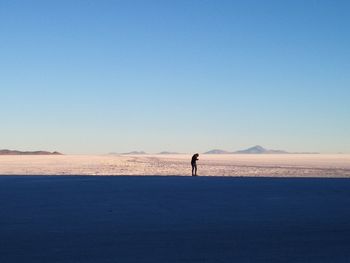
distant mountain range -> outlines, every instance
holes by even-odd
[[[3,149],[5,150],[0,150],[0,155],[61,155],[63,154],[58,152],[38,151],[25,151],[11,150]]]
[[[217,155],[224,154],[320,154],[316,152],[290,152],[282,150],[267,149],[259,145],[257,145],[243,150],[233,151],[228,151],[220,149],[215,149],[202,153],[205,154],[213,154]],[[130,151],[132,152],[120,153],[110,153],[110,155],[144,155],[149,154],[143,151]],[[161,151],[163,152],[155,153],[160,155],[181,154],[177,152],[165,151]]]
[[[277,150],[265,149],[264,147],[257,145],[255,146],[244,150],[240,150],[233,153],[236,154],[288,154],[289,152],[281,150]]]
[[[212,150],[204,153],[205,154],[288,154],[289,152],[281,150],[277,150],[265,149],[264,147],[257,145],[247,149],[231,152],[223,150],[217,149]]]

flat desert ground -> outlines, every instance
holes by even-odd
[[[173,155],[98,155],[94,156],[84,155],[40,156],[0,156],[0,174],[3,175],[172,175],[187,176],[191,174],[191,169],[190,165],[191,155],[181,154]],[[202,176],[232,176],[277,177],[350,177],[350,155],[341,154],[335,155],[329,155],[313,154],[315,155],[302,154],[232,155],[203,155],[199,156],[198,167],[198,174]]]
[[[325,156],[321,155],[275,156],[200,156],[199,174],[208,176],[190,177],[189,156],[153,156],[0,156],[0,163],[0,199],[0,262],[25,262],[29,263],[46,262],[68,263],[147,262],[187,263],[198,262],[222,262],[226,263],[275,262],[341,263],[350,262],[350,188],[349,171],[349,157],[345,155]],[[125,175],[121,176],[107,176],[103,175]]]

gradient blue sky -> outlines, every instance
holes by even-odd
[[[350,152],[350,15],[350,1],[242,1],[97,1],[61,1],[26,1],[0,0],[0,82],[1,106],[0,115],[1,127],[0,148],[28,150],[57,150],[67,153],[102,153],[141,150],[152,152],[167,150],[183,152],[201,152],[214,148],[235,150],[259,144],[266,147],[295,151],[318,151],[324,153]]]

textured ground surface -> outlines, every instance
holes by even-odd
[[[190,161],[191,155],[178,155],[124,155],[78,156],[71,155],[61,156],[0,156],[0,174],[5,175],[191,175]],[[341,154],[337,155],[305,155],[307,154],[285,155],[200,155],[198,163],[199,174],[205,176],[246,176],[295,177],[350,177],[350,155]]]
[[[0,176],[0,262],[85,262],[229,262],[350,262],[350,179],[284,178],[181,177],[127,176],[110,177],[80,176]]]

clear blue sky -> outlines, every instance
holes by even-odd
[[[1,125],[0,148],[28,150],[57,150],[66,153],[102,153],[141,150],[152,152],[167,150],[183,152],[201,152],[214,148],[236,150],[258,144],[271,148],[293,151],[318,151],[324,153],[350,152],[350,1],[297,1],[204,1],[144,1],[114,1],[86,0],[28,1],[0,0],[0,121]]]

